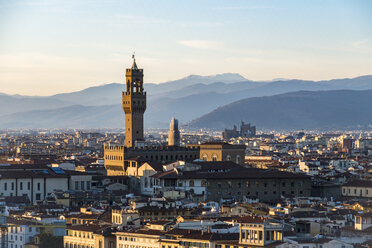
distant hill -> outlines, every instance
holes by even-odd
[[[93,128],[100,127],[104,128],[111,127],[120,127],[124,128],[124,116],[120,105],[96,106],[90,106],[74,105],[66,107],[50,110],[37,110],[6,115],[0,119],[0,128],[53,128]]]
[[[247,122],[251,122],[260,128],[281,130],[306,129],[326,129],[349,128],[372,125],[372,90],[357,91],[347,90],[338,90],[334,91],[304,91],[294,92],[271,96],[247,98],[218,108],[211,112],[191,122],[190,126],[196,128],[201,128],[205,127],[222,129],[229,128],[243,120]]]
[[[228,73],[212,76],[202,76],[192,75],[181,79],[160,84],[145,83],[144,87],[148,98],[148,104],[145,116],[145,127],[167,127],[172,116],[177,117],[181,123],[186,123],[212,111],[217,108],[239,100],[251,97],[269,96],[303,90],[310,91],[348,89],[359,90],[372,89],[372,76],[365,76],[349,79],[339,79],[324,81],[286,80],[288,79],[264,82],[249,81],[238,74]],[[121,108],[121,93],[125,86],[118,83],[113,83],[92,87],[76,92],[58,94],[46,97],[13,95],[0,94],[0,127],[4,128],[25,127],[38,127],[44,124],[43,120],[50,120],[46,123],[50,127],[63,127],[62,122],[71,128],[73,123],[80,126],[86,126],[88,120],[80,112],[84,108],[96,118],[94,122],[88,125],[97,125],[97,127],[122,127],[123,123],[117,124],[117,116],[110,117],[106,111],[100,117],[99,112],[106,108],[112,108],[118,111],[109,113],[123,115]],[[62,114],[64,120],[57,121]],[[54,116],[49,118],[46,113]],[[55,117],[55,122],[51,121]]]

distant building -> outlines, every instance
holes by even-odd
[[[137,176],[137,169],[146,161],[152,161],[165,163],[180,160],[193,160],[199,158],[199,148],[194,148],[178,147],[179,141],[178,121],[175,118],[171,123],[171,129],[173,129],[173,145],[169,146],[150,147],[145,145],[144,138],[143,116],[146,109],[146,93],[143,87],[143,69],[139,69],[134,58],[132,67],[126,70],[126,91],[122,93],[122,99],[123,109],[125,113],[125,146],[104,144],[104,164],[108,175],[122,175]],[[137,162],[132,162],[135,157]]]
[[[244,165],[245,161],[245,153],[246,145],[234,145],[224,142],[207,142],[199,145],[188,145],[188,147],[200,150],[200,159],[207,161],[231,161],[236,163],[240,165]]]
[[[168,136],[168,145],[171,146],[179,146],[180,144],[180,132],[178,128],[178,120],[173,117],[171,121]]]
[[[363,153],[367,154],[371,154],[372,150],[372,139],[370,138],[360,138],[356,140],[355,141],[355,148],[360,149]]]
[[[0,196],[7,197],[12,197],[23,196],[28,198],[32,204],[35,204],[42,201],[55,190],[64,191],[70,190],[81,191],[90,190],[93,188],[92,183],[92,174],[74,171],[64,171],[59,168],[51,168],[41,165],[13,165],[11,166],[1,166],[0,171]]]
[[[243,121],[241,122],[240,131],[238,131],[236,126],[234,124],[234,128],[232,129],[225,129],[223,133],[223,138],[226,140],[228,140],[232,138],[243,137],[254,137],[256,134],[256,127],[251,125],[250,123],[246,124]]]
[[[308,175],[291,173],[287,172],[252,168],[246,168],[237,164],[232,162],[223,161],[221,162],[194,162],[186,164],[181,169],[181,167],[168,171],[160,172],[152,176],[155,180],[154,186],[156,194],[162,194],[169,190],[182,190],[193,196],[194,199],[198,198],[202,201],[207,200],[219,202],[222,199],[229,199],[242,200],[245,198],[257,198],[261,201],[271,202],[286,196],[295,197],[306,197],[310,196],[311,190],[311,179]]]
[[[206,161],[232,161],[238,164],[242,165],[244,164],[245,152],[245,145],[234,145],[222,142],[209,142],[200,145],[200,158]]]
[[[84,247],[91,248],[96,247],[107,248],[111,248],[116,247],[116,237],[112,233],[112,228],[108,225],[103,225],[91,224],[89,225],[74,225],[67,227],[67,234],[64,238],[64,247]]]
[[[362,180],[354,180],[343,185],[342,188],[342,196],[347,197],[359,198],[370,199],[372,198],[372,181]]]
[[[143,69],[139,69],[136,64],[135,58],[133,58],[133,64],[131,68],[126,70],[126,91],[122,93],[122,99],[123,109],[125,113],[125,129],[126,133],[125,138],[125,143],[126,147],[132,147],[136,145],[136,142],[144,141],[143,132],[144,128],[143,121],[143,116],[146,109],[146,93],[143,88]]]

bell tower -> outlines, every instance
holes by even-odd
[[[133,54],[133,64],[131,68],[126,70],[126,90],[122,94],[122,101],[123,109],[125,113],[125,146],[129,148],[129,147],[133,147],[136,145],[136,141],[144,141],[144,121],[143,116],[146,109],[146,93],[143,88],[143,69],[138,69],[136,64],[135,57]]]

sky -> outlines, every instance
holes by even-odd
[[[9,94],[36,95],[42,96],[79,90],[92,86],[115,82],[124,82],[124,69],[131,66],[131,56],[135,51],[137,65],[145,70],[145,83],[160,83],[181,78],[191,74],[204,75],[211,75],[223,73],[238,73],[250,80],[270,80],[280,78],[291,78],[311,80],[326,80],[336,78],[354,77],[372,74],[372,0],[345,0],[296,0],[292,1],[252,0],[183,0],[149,0],[133,1],[115,0],[95,1],[66,0],[54,1],[31,0],[25,1],[0,0],[0,92]]]

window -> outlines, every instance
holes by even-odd
[[[85,182],[83,181],[81,181],[81,190],[84,190],[85,188]]]
[[[212,158],[213,161],[217,161],[217,155],[214,154]]]
[[[14,182],[12,182],[11,185],[11,190],[14,190]]]
[[[40,191],[40,183],[37,183],[37,191]]]
[[[189,186],[192,187],[194,187],[194,180],[190,180],[189,182]]]
[[[27,184],[27,189],[30,190],[31,188],[31,183],[29,181]]]
[[[239,164],[240,164],[241,160],[240,155],[237,155],[236,158],[236,163]]]
[[[91,188],[90,182],[88,180],[86,183],[87,190],[90,190]]]
[[[41,195],[42,194],[38,193],[36,195],[36,200],[41,200]]]
[[[23,182],[20,182],[20,190],[23,190]]]
[[[4,183],[4,189],[6,192],[7,188],[7,183]]]
[[[79,182],[76,181],[75,184],[75,190],[78,190],[79,186]]]

